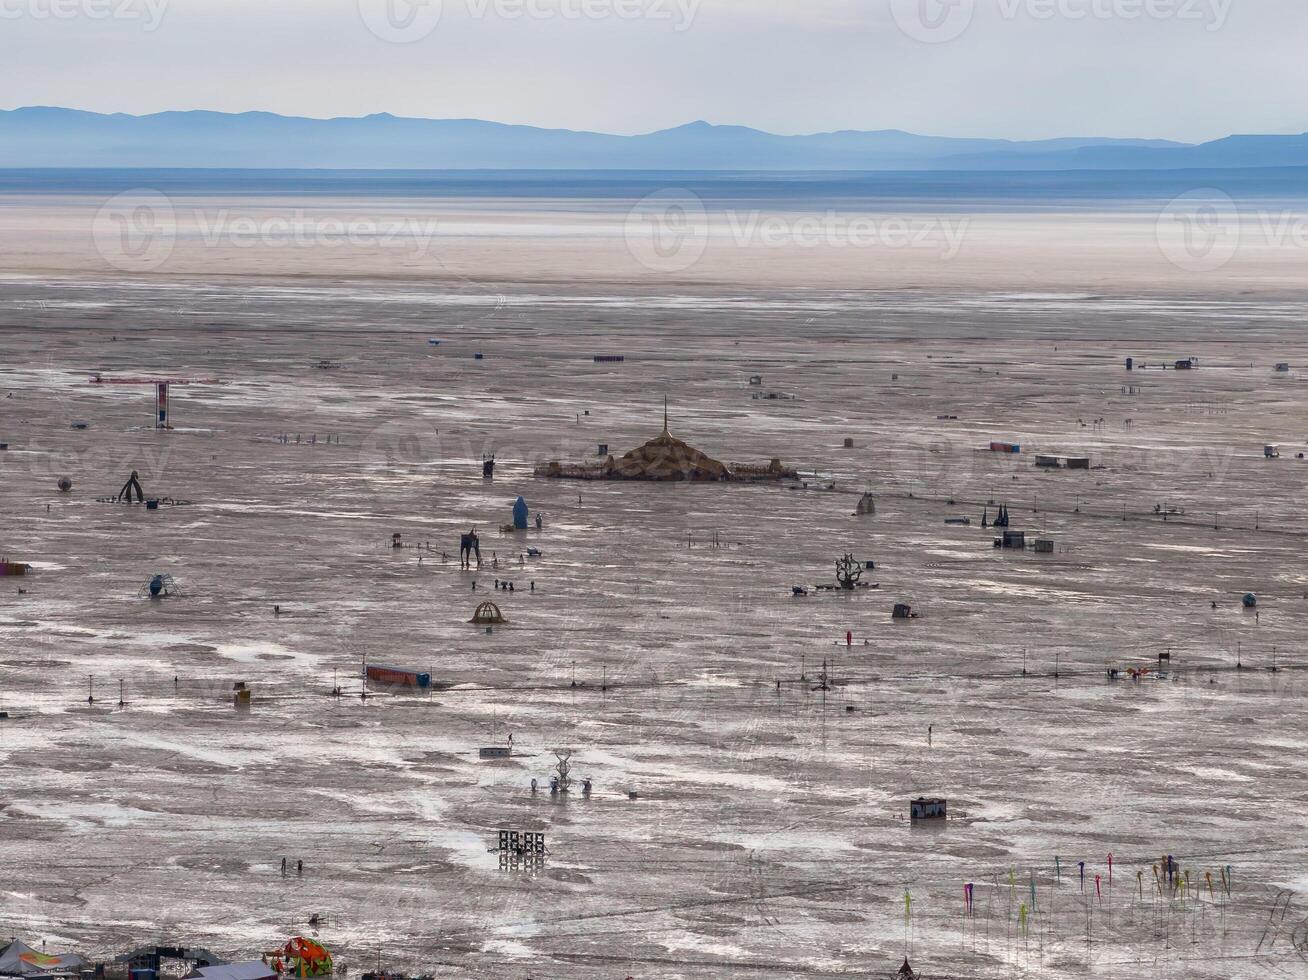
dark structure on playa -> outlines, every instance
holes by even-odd
[[[798,471],[783,466],[777,458],[765,465],[720,462],[672,435],[669,430],[665,405],[663,430],[659,435],[619,458],[609,455],[598,463],[566,464],[556,461],[541,464],[535,471],[536,476],[559,479],[704,482],[757,482],[798,479]]]

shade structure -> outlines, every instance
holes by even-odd
[[[74,953],[48,953],[39,951],[20,940],[15,940],[0,952],[0,975],[13,976],[30,976],[42,974],[78,971],[90,965],[87,961]]]

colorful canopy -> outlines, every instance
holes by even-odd
[[[285,975],[297,977],[318,977],[330,975],[333,970],[332,958],[326,949],[315,941],[301,937],[295,937],[288,941],[283,950]]]
[[[29,976],[49,973],[76,972],[90,965],[87,961],[75,954],[48,954],[39,951],[16,939],[0,953],[0,975],[13,976]]]

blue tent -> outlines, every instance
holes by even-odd
[[[527,503],[523,497],[519,496],[516,501],[513,508],[514,525],[515,529],[524,530],[528,528],[529,510]]]

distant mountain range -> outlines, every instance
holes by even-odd
[[[761,170],[787,171],[858,170],[932,171],[953,170],[1139,170],[1308,166],[1308,135],[1243,135],[1195,145],[1161,140],[1081,138],[1023,141],[922,136],[895,130],[838,132],[786,137],[748,128],[698,122],[649,134],[628,136],[503,124],[488,121],[403,118],[382,113],[358,118],[315,119],[254,112],[173,111],[141,116],[95,113],[62,108],[32,107],[0,112],[0,168],[256,168],[260,169]]]

